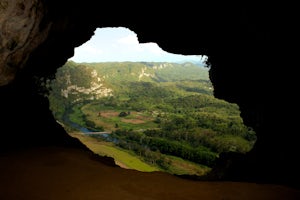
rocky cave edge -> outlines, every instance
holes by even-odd
[[[274,7],[260,5],[221,3],[213,6],[205,1],[194,3],[172,3],[171,7],[166,7],[153,2],[131,5],[114,1],[97,4],[91,0],[81,1],[35,0],[0,0],[0,75],[1,135],[0,146],[1,152],[7,152],[18,149],[51,146],[86,148],[78,141],[70,137],[52,116],[47,98],[42,95],[43,91],[39,84],[42,77],[53,78],[57,68],[63,65],[74,54],[74,48],[89,40],[96,28],[107,27],[126,27],[137,33],[140,42],[156,42],[164,50],[173,53],[189,55],[208,55],[211,66],[210,77],[215,88],[215,97],[239,104],[244,123],[256,131],[258,139],[253,150],[245,155],[230,153],[221,155],[217,165],[208,178],[215,180],[224,180],[245,181],[282,184],[295,186],[299,187],[300,166],[297,158],[300,152],[298,145],[295,118],[288,113],[297,105],[286,92],[286,87],[291,86],[289,78],[290,73],[288,64],[280,61],[283,47],[292,38],[286,31],[286,22]]]

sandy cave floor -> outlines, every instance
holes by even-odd
[[[0,200],[23,200],[27,199],[36,200],[58,200],[62,199],[81,200],[107,199],[130,200],[140,199],[145,200],[167,200],[208,199],[216,199],[231,200],[235,199],[244,200],[251,199],[260,200],[281,200],[300,199],[300,190],[278,185],[262,184],[238,182],[215,182],[195,181],[179,178],[166,173],[158,172],[146,173],[109,166],[93,159],[90,153],[77,149],[50,147],[46,147],[17,152],[0,154]]]

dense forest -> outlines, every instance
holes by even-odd
[[[69,131],[77,127],[71,126],[76,124],[89,130],[105,132],[105,134],[88,134],[98,140],[110,142],[122,149],[128,150],[145,162],[158,168],[163,171],[174,173],[178,172],[174,168],[175,158],[179,158],[204,167],[211,167],[220,153],[231,151],[245,153],[251,149],[256,139],[254,131],[243,124],[238,106],[213,97],[213,87],[208,76],[208,68],[197,66],[191,63],[178,64],[174,63],[133,62],[83,63],[76,63],[69,61],[57,71],[55,80],[51,81],[49,85],[50,91],[50,108],[57,120],[69,127]]]

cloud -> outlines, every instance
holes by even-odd
[[[99,55],[103,54],[104,51],[102,50],[98,47],[99,48],[94,47],[91,45],[86,43],[86,44],[83,45],[79,48],[74,50],[76,51],[76,50],[80,52],[81,53],[88,54]]]
[[[151,53],[159,55],[161,55],[165,53],[156,43],[142,43],[144,44],[140,44],[141,48],[142,48],[150,52]]]
[[[117,40],[115,41],[120,44],[131,45],[138,45],[139,43],[136,35],[132,34],[133,35],[128,35]]]
[[[152,42],[148,43],[139,43],[138,39],[137,34],[130,30],[126,28],[119,27],[119,28],[101,28],[96,29],[95,33],[91,40],[84,44],[78,48],[75,48],[75,52],[74,56],[69,59],[78,62],[87,62],[128,61],[146,61],[169,62],[174,62],[184,60],[200,60],[204,58],[193,56],[186,56],[169,53],[162,50],[157,44]]]

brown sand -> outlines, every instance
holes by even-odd
[[[75,149],[48,147],[0,155],[0,200],[21,200],[25,199],[36,200],[61,200],[86,200],[101,199],[134,200],[138,199],[147,200],[177,200],[197,199],[250,200],[281,200],[300,199],[300,191],[288,187],[277,185],[261,184],[237,182],[214,182],[194,181],[182,179],[171,175],[160,172],[146,173],[134,171],[106,165],[98,161],[93,160],[90,153]]]

